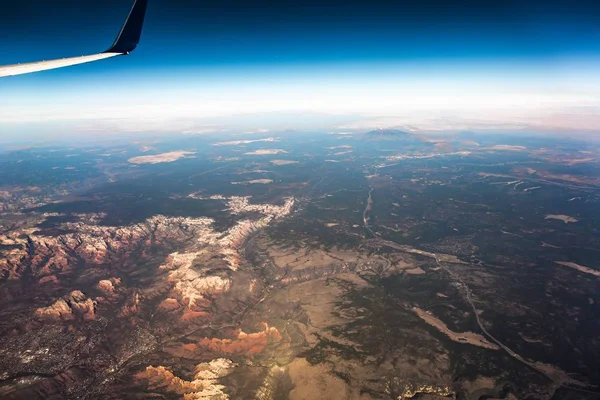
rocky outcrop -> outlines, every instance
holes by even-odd
[[[195,369],[194,381],[186,381],[176,376],[169,370],[162,366],[155,367],[149,366],[143,371],[137,374],[136,378],[147,382],[148,389],[158,391],[182,395],[184,399],[189,400],[211,399],[216,400],[225,400],[230,398],[225,392],[225,386],[218,383],[218,379],[229,374],[231,370],[238,365],[227,359],[219,358],[207,363],[198,364]]]
[[[288,215],[294,206],[294,198],[285,199],[281,205],[250,204],[248,197],[222,198],[213,200],[222,200],[229,213],[243,216],[233,218],[234,224],[229,229],[218,231],[214,219],[155,216],[139,223],[123,226],[102,226],[103,216],[95,214],[70,216],[55,229],[38,231],[34,228],[20,228],[0,235],[0,270],[7,282],[6,292],[15,297],[20,284],[26,280],[31,289],[30,293],[44,293],[33,301],[45,298],[53,299],[45,303],[37,304],[33,316],[36,322],[25,325],[24,330],[65,327],[72,332],[94,329],[108,321],[110,333],[107,337],[118,349],[135,354],[150,350],[165,335],[182,338],[166,342],[164,352],[195,361],[215,359],[209,363],[198,364],[191,380],[188,374],[183,379],[164,366],[151,366],[137,375],[139,379],[146,379],[149,389],[189,399],[226,399],[225,389],[218,381],[234,364],[220,357],[238,357],[259,355],[281,342],[282,336],[278,330],[265,324],[263,331],[247,333],[233,325],[221,330],[223,316],[230,312],[236,315],[241,287],[226,297],[220,296],[231,290],[233,276],[248,276],[247,286],[252,293],[264,284],[247,271],[233,272],[245,264],[243,248],[249,236]],[[213,323],[220,337],[194,337],[189,345],[190,333]],[[73,284],[87,289],[85,294],[78,290],[64,291]],[[39,224],[39,214],[32,216],[28,226]],[[92,351],[100,354],[105,347],[97,346]],[[52,354],[60,354],[56,351],[62,344],[53,345]],[[97,324],[82,324],[97,317]],[[151,324],[146,323],[156,315]]]
[[[230,286],[230,280],[216,276],[203,276],[196,270],[190,268],[185,270],[179,270],[169,275],[169,280],[176,283],[173,289],[173,294],[191,309],[195,309],[206,296],[217,294],[227,291]]]
[[[98,291],[103,295],[106,300],[111,301],[116,300],[119,296],[119,289],[121,289],[121,279],[117,278],[112,278],[110,279],[100,280],[97,285]]]
[[[121,310],[119,313],[119,317],[129,317],[137,314],[139,310],[140,302],[140,297],[138,293],[134,292],[127,300],[123,306],[122,305]]]
[[[180,310],[182,307],[178,300],[174,298],[167,298],[160,303],[158,307],[159,310],[165,312],[171,312]]]
[[[137,258],[150,256],[153,248],[169,248],[175,243],[184,243],[192,237],[205,237],[207,233],[212,233],[216,240],[217,235],[211,228],[213,220],[206,218],[187,218],[155,216],[141,223],[120,227],[94,225],[94,215],[90,215],[85,222],[66,223],[61,226],[65,231],[72,232],[56,236],[45,236],[36,233],[34,229],[19,230],[0,236],[0,244],[10,246],[10,250],[3,251],[0,260],[0,274],[9,279],[18,279],[26,270],[38,279],[72,270],[73,266],[87,264],[103,265],[111,263],[122,264],[122,260],[134,249],[138,250]]]
[[[295,203],[294,198],[287,198],[283,206],[279,206],[268,204],[249,204],[249,197],[232,197],[228,204],[229,211],[233,214],[238,214],[254,212],[262,213],[266,216],[257,220],[244,220],[240,221],[228,231],[226,235],[219,240],[219,244],[222,248],[221,252],[230,265],[231,269],[237,270],[241,261],[239,250],[251,234],[256,231],[267,227],[273,220],[282,218],[290,214]]]
[[[35,311],[35,318],[39,320],[55,322],[63,321],[80,320],[88,321],[95,319],[95,303],[92,299],[88,298],[80,291],[77,290],[72,292],[64,298],[58,300],[50,306],[39,308]]]
[[[250,204],[249,200],[250,196],[234,196],[229,199],[228,206],[228,210],[233,214],[240,214],[252,212],[262,213],[262,214],[271,216],[275,218],[280,218],[290,214],[295,202],[293,198],[288,198],[283,205],[280,206],[271,204]]]
[[[201,382],[194,382],[186,381],[176,376],[168,369],[162,366],[154,367],[149,365],[146,370],[137,374],[136,378],[147,380],[147,385],[150,390],[157,390],[174,393],[179,395],[199,391],[203,389],[203,386]]]
[[[259,354],[266,350],[268,346],[281,341],[282,337],[279,331],[275,327],[270,327],[264,322],[264,330],[256,333],[247,333],[239,330],[236,337],[232,339],[209,338],[205,338],[196,343],[187,344],[166,349],[168,352],[179,357],[193,359],[204,356],[251,356]]]
[[[206,254],[221,254],[231,270],[237,270],[242,262],[242,257],[239,252],[247,239],[252,233],[267,226],[276,219],[287,215],[293,210],[294,198],[288,198],[282,206],[266,204],[249,204],[249,197],[230,197],[228,201],[228,209],[232,214],[253,213],[260,213],[266,215],[256,220],[246,219],[239,221],[231,228],[223,233],[216,232],[206,226],[196,238],[195,242],[188,252],[175,252],[169,255],[164,264],[159,267],[160,270],[169,271],[168,281],[174,285],[170,296],[177,299],[179,303],[187,307],[185,314],[187,320],[205,316],[204,305],[204,299],[228,291],[231,285],[231,280],[220,275],[212,275],[201,267],[194,266],[194,261]]]

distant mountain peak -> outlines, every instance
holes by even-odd
[[[365,137],[376,139],[388,139],[405,138],[413,135],[409,132],[403,131],[398,129],[386,128],[379,128],[365,133]]]

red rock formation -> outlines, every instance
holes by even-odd
[[[195,311],[189,309],[185,310],[181,317],[181,321],[184,322],[191,322],[193,321],[198,322],[195,320],[204,320],[210,317],[210,313],[203,311]]]
[[[194,381],[186,381],[176,376],[169,370],[162,366],[155,367],[150,366],[140,373],[136,374],[136,379],[146,381],[149,389],[164,392],[174,393],[180,395],[186,400],[196,400],[217,399],[224,400],[229,398],[224,391],[225,387],[219,383],[218,379],[227,375],[237,365],[230,360],[221,358],[205,363],[198,364],[195,369]]]
[[[122,295],[119,292],[121,288],[121,279],[117,278],[110,278],[112,279],[100,280],[96,286],[98,290],[103,296],[103,298],[97,298],[98,302],[105,300],[109,302],[112,302],[118,299]]]
[[[204,355],[221,356],[250,356],[258,354],[264,351],[270,344],[278,342],[282,339],[280,332],[275,327],[270,327],[265,323],[265,330],[261,332],[248,334],[240,330],[238,332],[237,338],[232,339],[204,338],[200,342],[187,344],[166,350],[176,356],[193,359]]]
[[[73,291],[66,297],[58,300],[49,307],[38,308],[35,312],[34,316],[40,320],[57,322],[58,321],[68,321],[80,318],[85,321],[92,320],[95,318],[95,303],[92,299],[88,298],[80,291]]]
[[[54,284],[58,284],[59,281],[57,277],[52,275],[50,276],[46,276],[40,279],[39,283],[42,284],[50,283]]]
[[[84,321],[91,320],[95,319],[95,303],[92,299],[88,298],[80,291],[72,291],[69,297],[69,300],[71,308],[76,315],[80,315]]]
[[[166,312],[170,312],[179,310],[182,306],[181,305],[177,300],[177,299],[172,298],[168,298],[164,300],[158,306],[159,310]]]
[[[162,366],[154,367],[149,365],[145,370],[137,374],[136,373],[136,378],[142,380],[148,380],[148,388],[152,390],[157,390],[175,393],[181,395],[186,393],[198,391],[203,389],[202,384],[200,383],[185,381],[180,378],[175,376],[171,371]]]
[[[10,279],[19,279],[24,270],[23,265],[29,265],[28,272],[39,279],[49,276],[71,271],[72,266],[80,265],[82,261],[88,264],[100,265],[116,261],[120,262],[134,247],[139,253],[135,257],[151,256],[151,248],[185,241],[210,229],[211,220],[204,218],[197,219],[189,218],[170,218],[158,215],[140,223],[122,227],[104,226],[95,225],[100,217],[93,214],[85,216],[86,222],[64,223],[61,228],[73,232],[55,236],[46,236],[36,233],[34,229],[20,229],[0,236],[0,243],[16,247],[0,252],[0,273]]]
[[[119,314],[120,317],[126,317],[134,315],[138,313],[138,307],[140,303],[140,299],[138,293],[134,293],[127,301],[123,306]]]
[[[35,316],[37,319],[49,321],[61,321],[74,320],[75,318],[72,311],[67,302],[63,299],[59,299],[52,305],[48,307],[38,308],[35,312]]]

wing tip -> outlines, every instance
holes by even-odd
[[[147,6],[147,0],[135,0],[135,1],[128,16],[117,37],[111,47],[104,52],[106,53],[117,53],[128,54],[136,48],[140,39]]]

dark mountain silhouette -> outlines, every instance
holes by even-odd
[[[408,132],[396,129],[377,129],[368,132],[364,134],[367,139],[378,140],[409,140],[414,139],[413,135]]]

